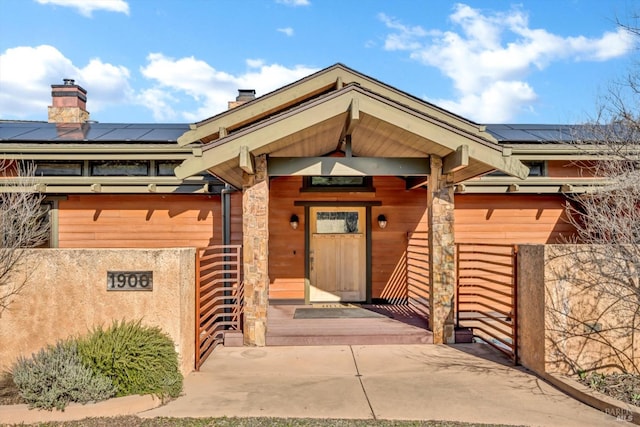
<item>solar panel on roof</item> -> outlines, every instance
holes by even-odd
[[[103,141],[118,142],[122,141],[165,142],[175,142],[179,136],[189,129],[189,124],[142,124],[86,123],[81,126],[57,125],[53,123],[39,122],[0,122],[0,141],[30,141],[39,142],[62,141]]]
[[[28,133],[34,131],[38,127],[31,124],[23,126],[17,126],[5,125],[3,122],[0,126],[0,140],[8,140]]]
[[[506,129],[502,129],[497,132],[489,131],[500,141],[518,141],[522,142],[525,141],[532,142],[539,141],[540,138],[530,133],[523,130]]]
[[[105,129],[101,130],[101,134],[92,138],[93,140],[102,141],[134,141],[136,140],[146,133],[148,133],[148,129],[137,129],[121,128],[119,129]]]
[[[140,139],[142,141],[175,141],[189,128],[187,127],[183,129],[170,128],[162,129],[153,129],[149,132],[143,135]]]
[[[566,133],[561,130],[530,130],[529,132],[534,135],[538,137],[541,141],[572,141],[573,139],[572,134]]]

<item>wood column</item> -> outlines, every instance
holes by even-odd
[[[435,344],[449,344],[455,342],[454,320],[455,316],[456,266],[454,231],[454,188],[451,174],[447,175],[442,173],[443,164],[442,158],[431,155],[430,160],[431,172],[428,183],[429,259],[430,263],[429,278],[429,284],[430,326],[433,333],[433,340]]]
[[[243,245],[244,299],[244,323],[243,332],[245,345],[256,346],[265,346],[266,338],[269,277],[268,272],[268,245],[269,231],[268,227],[269,193],[266,155],[255,156],[255,174],[249,174],[245,172],[243,176]]]

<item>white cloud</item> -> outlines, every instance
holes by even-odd
[[[276,0],[276,3],[283,4],[289,6],[297,7],[300,6],[308,6],[312,3],[308,0]]]
[[[207,63],[194,57],[171,58],[159,53],[148,54],[146,65],[140,71],[150,84],[144,89],[134,90],[131,86],[131,72],[121,65],[107,63],[98,58],[93,58],[84,67],[74,63],[56,48],[47,44],[34,47],[25,46],[8,49],[0,55],[0,119],[14,119],[47,120],[47,106],[51,105],[51,84],[62,84],[64,78],[75,79],[76,83],[87,90],[87,107],[93,119],[100,120],[99,112],[109,108],[131,105],[143,106],[151,111],[156,121],[199,121],[226,110],[228,102],[235,99],[238,89],[255,89],[258,96],[300,79],[318,70],[300,65],[289,67],[277,64],[269,64],[261,59],[246,59],[247,70],[243,73],[233,74],[216,69]]]
[[[468,117],[482,123],[507,122],[512,118],[515,112],[525,109],[537,100],[537,96],[534,91],[527,83],[519,81],[496,81],[480,91],[475,93],[466,93],[456,100],[438,99],[430,101],[438,106],[457,113],[464,117]]]
[[[88,91],[87,109],[91,112],[96,112],[108,106],[125,103],[130,100],[132,91],[129,85],[129,72],[125,67],[104,63],[98,58],[93,59],[84,67],[77,67],[57,49],[49,45],[42,45],[35,47],[19,47],[8,49],[0,55],[0,85],[3,89],[0,93],[0,118],[21,118],[39,117],[46,120],[47,108],[51,103],[51,84],[62,84],[64,78],[71,78]]]
[[[253,59],[246,60],[248,69],[245,73],[235,75],[216,69],[205,62],[194,57],[172,58],[159,53],[152,53],[147,58],[147,65],[141,68],[142,75],[154,82],[153,92],[143,94],[138,100],[154,112],[154,118],[158,120],[179,119],[190,121],[198,121],[227,110],[228,102],[235,99],[238,89],[255,89],[259,96],[313,73],[318,69],[297,65],[291,68],[276,64],[266,64],[263,60]],[[158,111],[157,100],[161,103],[171,99],[173,107],[171,111]],[[195,108],[186,108],[178,109],[181,98],[185,104],[196,104]]]
[[[463,4],[456,4],[449,18],[456,30],[443,31],[407,25],[381,13],[378,18],[392,31],[386,36],[384,48],[388,50],[406,51],[411,58],[427,66],[435,67],[453,81],[457,99],[453,100],[437,100],[439,105],[478,121],[493,120],[508,121],[524,108],[530,108],[537,98],[535,90],[527,81],[527,77],[537,70],[542,70],[555,61],[604,61],[627,54],[634,48],[634,37],[626,31],[606,32],[599,37],[591,38],[583,36],[565,37],[551,33],[544,29],[530,28],[527,14],[518,8],[504,12],[485,12]]]
[[[93,12],[103,10],[105,11],[129,14],[129,6],[126,0],[35,0],[41,4],[51,4],[64,7],[70,7],[76,9],[81,14],[87,17],[91,17]]]
[[[294,35],[294,29],[290,27],[285,27],[287,28],[278,28],[277,31],[282,33],[290,37]]]

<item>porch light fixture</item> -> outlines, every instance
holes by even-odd
[[[292,229],[296,230],[298,227],[299,223],[299,219],[297,215],[296,214],[292,214],[290,218],[290,225]]]
[[[380,229],[382,229],[386,228],[387,224],[387,219],[385,215],[384,214],[380,214],[377,218],[378,224]]]

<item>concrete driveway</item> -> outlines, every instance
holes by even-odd
[[[169,416],[174,417],[246,417],[251,416],[420,420],[441,420],[540,426],[622,426],[615,418],[574,400],[523,369],[513,367],[490,347],[480,344],[466,344],[454,346],[415,345],[229,348],[218,347],[199,372],[192,373],[185,380],[185,392],[183,396],[165,406],[139,414],[143,417]]]

